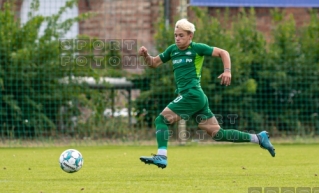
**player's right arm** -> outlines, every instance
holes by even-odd
[[[154,57],[148,54],[148,53],[147,49],[143,46],[139,49],[139,55],[143,57],[145,62],[148,66],[152,68],[156,68],[163,63],[160,57],[159,56],[159,55]]]

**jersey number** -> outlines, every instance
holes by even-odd
[[[182,95],[178,96],[174,101],[176,104],[178,102],[183,98]]]

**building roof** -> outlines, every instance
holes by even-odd
[[[301,0],[303,1],[297,0],[222,0],[224,1],[216,0],[190,0],[190,5],[194,6],[198,6],[219,7],[301,7],[319,7],[319,1],[317,0]]]
[[[91,88],[106,89],[108,88],[121,89],[133,88],[133,84],[130,80],[129,82],[125,77],[118,78],[108,77],[102,77],[97,80],[95,78],[91,77],[77,77],[71,76],[73,77],[65,77],[59,80],[60,83],[65,84],[69,84],[69,83],[71,79],[72,83],[79,84],[86,84],[90,86]]]

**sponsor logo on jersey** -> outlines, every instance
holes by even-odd
[[[171,61],[174,63],[172,64],[178,64],[184,61],[182,60],[184,59],[179,59]]]
[[[179,64],[183,62],[189,63],[193,62],[193,60],[189,58],[190,59],[186,58],[188,59],[177,59],[172,61],[174,65],[175,64]]]
[[[189,51],[184,54],[188,55],[191,55],[193,53]]]

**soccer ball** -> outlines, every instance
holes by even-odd
[[[68,149],[61,153],[59,160],[60,166],[62,170],[68,173],[73,173],[78,171],[82,168],[84,160],[83,159],[82,154],[78,151],[74,149]]]

